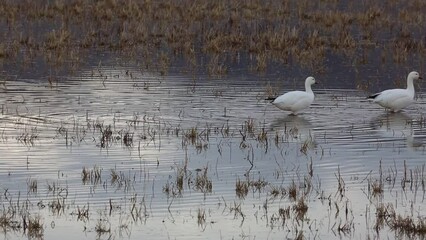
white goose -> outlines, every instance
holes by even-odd
[[[415,91],[413,83],[414,80],[422,79],[418,72],[413,71],[408,74],[407,79],[407,89],[391,89],[380,92],[367,97],[373,99],[373,103],[374,102],[387,109],[389,109],[393,112],[397,112],[411,104],[414,100]]]
[[[307,77],[305,81],[305,91],[294,91],[288,92],[278,97],[274,98],[269,98],[266,100],[272,100],[272,104],[278,108],[287,111],[291,111],[293,115],[297,115],[300,111],[310,106],[314,100],[314,94],[310,86],[317,83],[314,77]]]

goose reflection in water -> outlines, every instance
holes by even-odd
[[[314,148],[316,146],[314,134],[312,130],[312,124],[308,120],[301,116],[293,115],[288,115],[287,117],[275,119],[270,125],[270,129],[277,132],[278,136],[283,138],[283,141],[290,142],[294,142],[308,144],[310,148]]]
[[[374,119],[371,123],[372,127],[376,132],[379,136],[379,140],[381,141],[398,140],[405,139],[407,146],[415,149],[424,147],[426,142],[426,128],[422,127],[421,121],[414,119],[408,115],[401,112],[395,113],[386,113]]]

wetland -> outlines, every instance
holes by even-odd
[[[368,94],[389,88],[404,87],[407,73],[415,69],[425,78],[426,37],[424,32],[426,3],[422,1],[306,1],[122,1],[116,0],[94,1],[6,1],[0,2],[0,68],[0,229],[5,239],[294,239],[424,239],[426,235],[425,182],[426,118],[424,82],[416,82],[416,102],[399,113],[389,113],[367,100]],[[321,83],[314,86],[315,100],[311,107],[296,117],[272,106],[265,98],[304,87],[304,79],[311,74]]]

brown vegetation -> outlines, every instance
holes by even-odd
[[[319,2],[303,1],[242,1],[171,1],[167,0],[155,1],[128,1],[120,0],[86,1],[77,0],[67,1],[1,1],[0,6],[0,20],[6,23],[5,32],[0,38],[0,58],[15,60],[26,64],[41,55],[48,63],[55,66],[67,64],[74,68],[81,64],[88,49],[96,49],[119,52],[142,61],[144,66],[157,69],[160,74],[166,74],[175,56],[184,56],[191,68],[205,67],[210,75],[223,75],[229,71],[228,64],[236,60],[235,55],[250,56],[252,69],[259,72],[264,72],[272,61],[285,64],[292,61],[317,71],[323,71],[326,54],[330,52],[346,56],[352,62],[360,62],[357,54],[373,48],[381,48],[381,61],[390,61],[386,56],[390,56],[395,63],[404,63],[412,53],[426,53],[423,29],[425,1],[415,0],[403,5],[394,0],[389,5],[377,0],[364,2],[354,1],[343,5],[338,1],[329,0]],[[202,67],[196,53],[207,54],[207,64]]]

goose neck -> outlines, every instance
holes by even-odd
[[[414,91],[415,91],[414,89],[413,78],[409,77],[407,79],[407,90],[414,95]]]
[[[311,86],[309,83],[305,83],[305,89],[307,93],[313,93]]]

